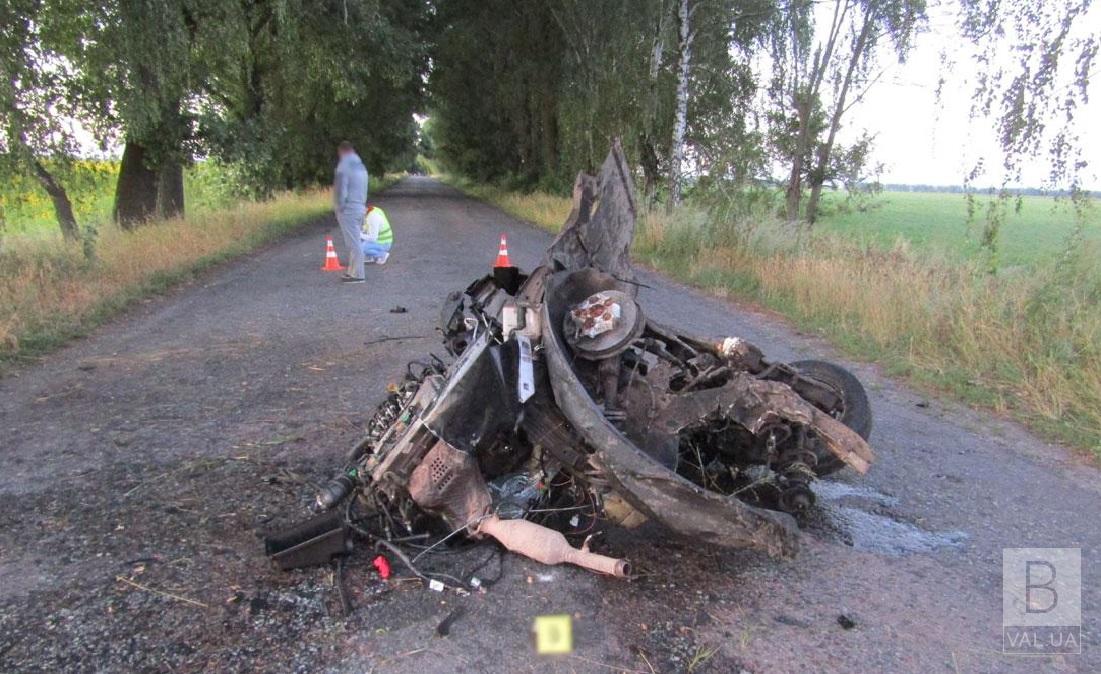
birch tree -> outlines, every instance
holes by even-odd
[[[670,212],[681,203],[685,157],[685,137],[688,120],[688,108],[691,71],[692,45],[695,35],[692,25],[692,20],[695,9],[694,3],[690,0],[678,0],[677,13],[678,43],[678,54],[676,104],[672,138],[669,182],[670,186],[670,194],[666,211]]]
[[[868,87],[874,84],[877,48],[886,41],[900,63],[904,58],[915,33],[925,18],[925,0],[832,0],[828,23],[816,25],[814,3],[810,0],[793,0],[779,16],[780,25],[774,33],[772,54],[775,70],[771,94],[778,107],[773,116],[773,143],[788,165],[784,212],[789,221],[799,220],[801,211],[809,224],[816,220],[822,187],[842,170],[835,162],[838,156],[863,157],[863,152],[836,153],[836,142],[846,113],[862,99]],[[809,186],[811,194],[803,210],[803,194]]]

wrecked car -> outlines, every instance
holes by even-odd
[[[709,340],[661,323],[636,300],[640,285],[628,258],[636,218],[629,168],[616,144],[596,177],[578,176],[572,212],[538,268],[526,272],[502,266],[445,300],[439,324],[451,362],[432,357],[412,363],[370,420],[366,436],[351,451],[338,475],[316,496],[316,519],[267,540],[268,552],[282,568],[322,562],[344,553],[356,535],[397,556],[414,574],[421,575],[402,545],[415,539],[421,551],[457,538],[496,539],[507,549],[547,564],[569,563],[618,578],[632,575],[628,561],[590,551],[588,535],[607,524],[632,527],[651,520],[682,536],[718,546],[755,548],[782,558],[797,553],[799,515],[814,506],[813,481],[847,466],[864,474],[875,459],[867,441],[873,419],[860,381],[841,367],[824,361],[773,362],[757,347],[735,336]]]

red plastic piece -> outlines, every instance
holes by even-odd
[[[385,580],[389,578],[391,574],[391,568],[387,559],[383,556],[379,555],[372,561],[372,565],[376,568],[381,578]]]

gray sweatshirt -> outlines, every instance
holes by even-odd
[[[333,188],[333,203],[334,211],[359,212],[365,211],[368,193],[368,172],[359,155],[353,152],[346,155],[340,159],[336,169]]]

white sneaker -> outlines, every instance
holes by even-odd
[[[388,252],[376,259],[375,263],[379,265],[385,265],[390,255]]]

